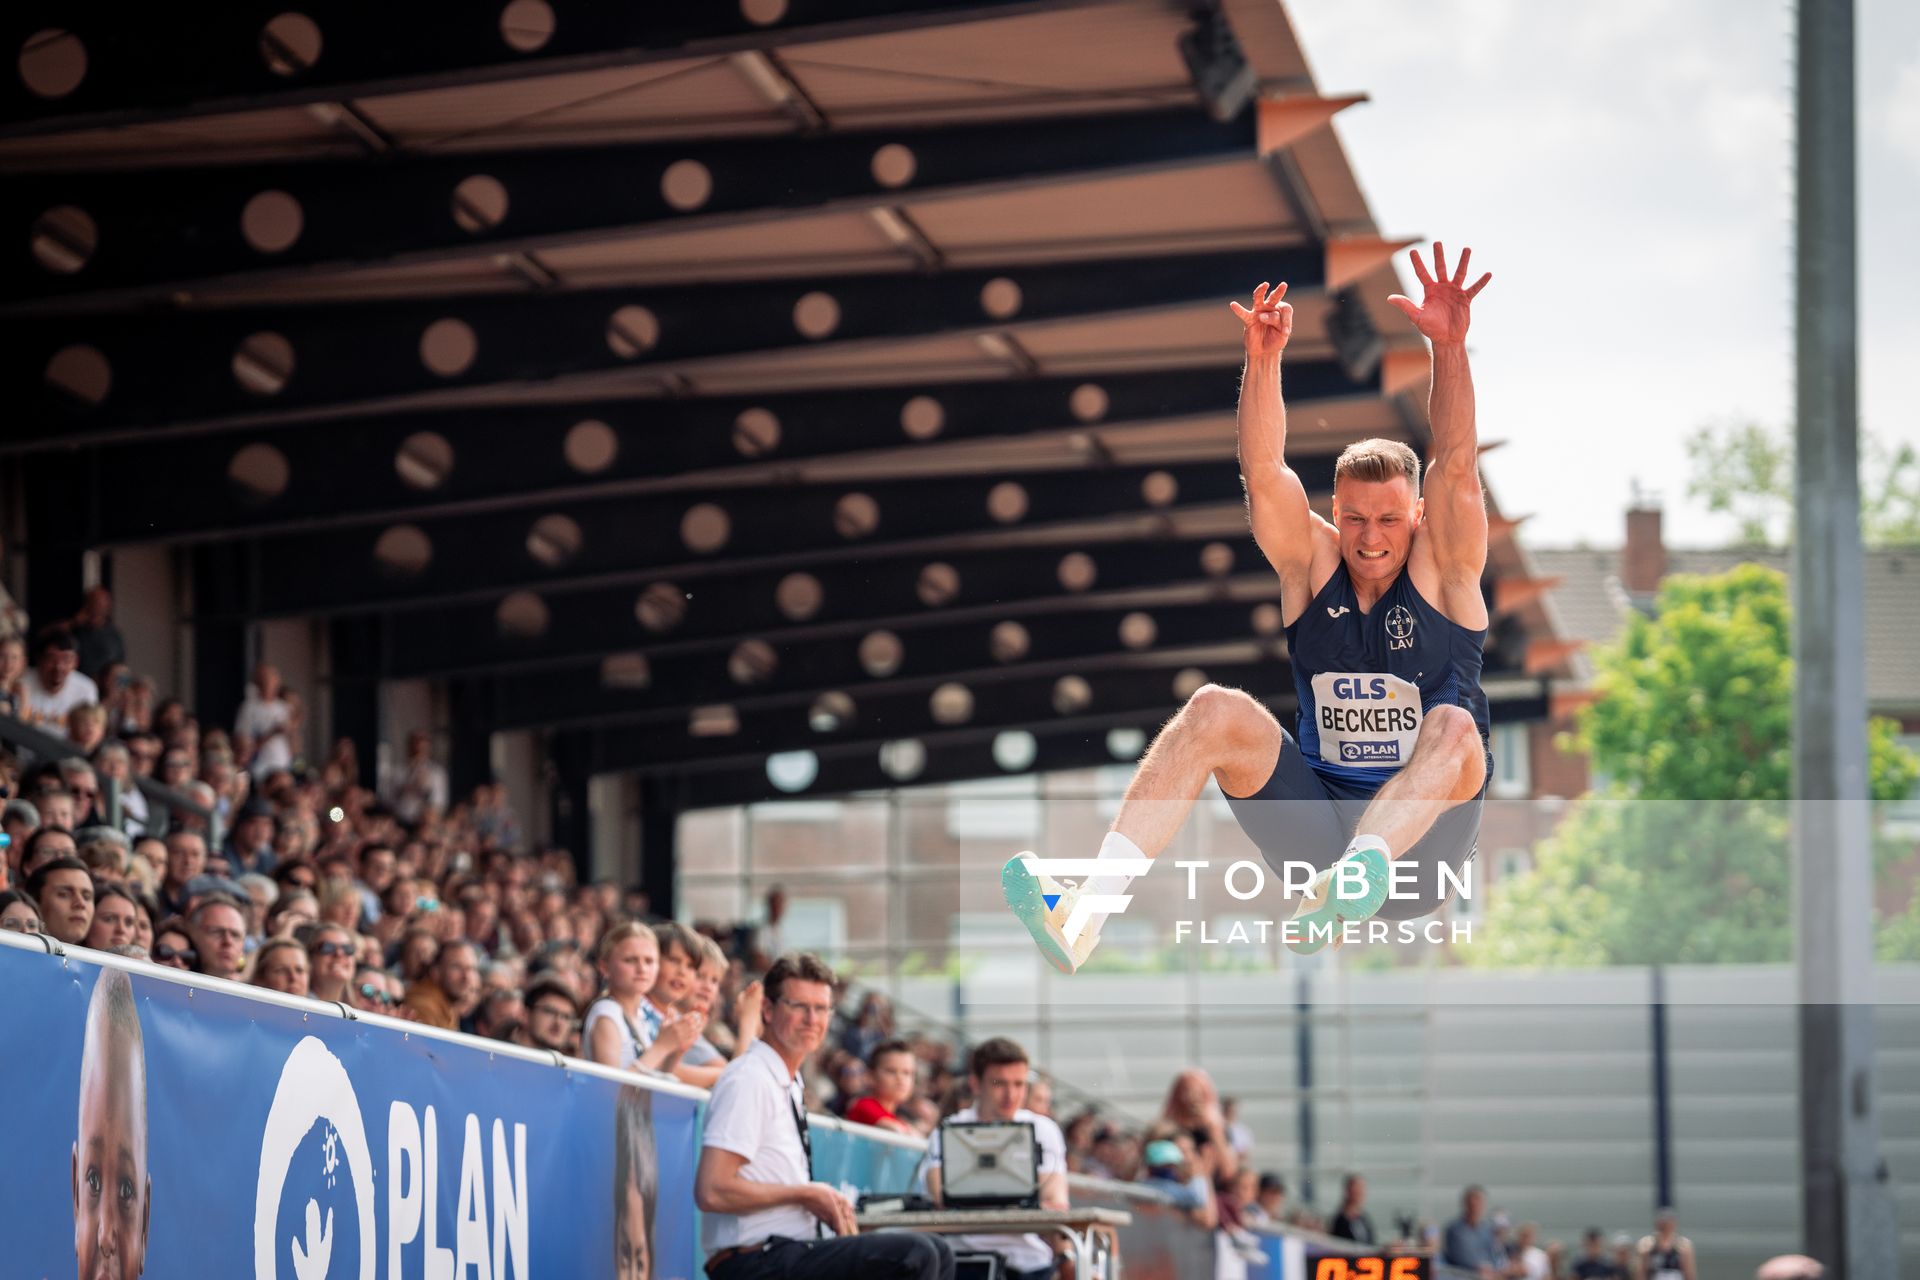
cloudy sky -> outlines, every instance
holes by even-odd
[[[1762,0],[1621,0],[1578,6],[1523,0],[1288,0],[1290,10],[1322,91],[1369,93],[1337,126],[1384,232],[1473,245],[1475,270],[1493,270],[1495,281],[1477,303],[1473,339],[1482,436],[1510,442],[1486,460],[1491,483],[1505,511],[1535,514],[1524,535],[1532,546],[1616,542],[1633,482],[1663,495],[1671,543],[1706,546],[1724,539],[1730,527],[1686,498],[1684,438],[1700,425],[1742,418],[1785,425],[1792,408],[1792,9]],[[1857,0],[1861,216],[1862,427],[1884,439],[1920,442],[1920,421],[1909,371],[1920,359],[1920,5],[1910,0]]]

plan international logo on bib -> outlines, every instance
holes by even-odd
[[[1401,759],[1401,746],[1397,740],[1348,740],[1340,744],[1341,762],[1358,764],[1399,763]]]

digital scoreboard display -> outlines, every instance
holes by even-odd
[[[1430,1260],[1422,1256],[1411,1255],[1389,1256],[1349,1256],[1325,1256],[1314,1261],[1311,1274],[1314,1280],[1431,1280]]]

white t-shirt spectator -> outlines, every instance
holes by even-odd
[[[1522,1254],[1520,1260],[1526,1280],[1551,1280],[1551,1266],[1549,1257],[1545,1250],[1537,1245],[1528,1247]]]
[[[738,1155],[747,1161],[738,1174],[746,1180],[766,1184],[798,1185],[812,1181],[798,1120],[804,1097],[800,1078],[765,1041],[756,1041],[720,1074],[710,1095],[702,1144]],[[816,1239],[818,1220],[803,1208],[789,1204],[740,1215],[709,1213],[701,1215],[701,1243],[705,1254],[736,1246],[758,1244],[775,1235],[802,1241]]]
[[[449,783],[446,768],[430,760],[405,761],[392,771],[381,787],[382,797],[400,820],[410,825],[419,822],[429,808],[444,814],[449,802]]]
[[[146,798],[139,790],[137,784],[129,782],[120,793],[121,817],[121,828],[130,836],[139,836],[145,833],[150,812]]]
[[[36,668],[30,668],[21,679],[27,700],[27,718],[30,722],[51,727],[64,736],[67,714],[77,706],[98,704],[100,700],[97,685],[91,678],[77,671],[69,674],[57,692],[47,691]]]
[[[990,1252],[1005,1258],[1009,1270],[1028,1271],[1051,1269],[1054,1265],[1054,1250],[1039,1235],[1028,1234],[1020,1236],[1003,1235],[954,1237],[953,1244],[957,1251]],[[1012,1122],[1032,1124],[1040,1147],[1039,1175],[1043,1177],[1049,1174],[1067,1172],[1066,1147],[1063,1134],[1058,1124],[1050,1118],[1023,1108],[1014,1114]],[[936,1129],[929,1139],[927,1164],[930,1169],[942,1168],[941,1131]],[[971,1123],[980,1120],[977,1107],[966,1107],[950,1117],[952,1123]]]
[[[590,1056],[594,1028],[599,1021],[611,1018],[618,1029],[621,1048],[620,1069],[633,1070],[640,1054],[650,1047],[654,1038],[650,1031],[649,1021],[644,1015],[633,1021],[628,1021],[623,1010],[614,999],[602,997],[592,1004],[587,1012],[582,1029],[583,1053]]]
[[[257,780],[274,771],[290,767],[293,759],[293,749],[287,729],[291,716],[291,709],[283,698],[261,699],[259,687],[250,683],[243,702],[236,716],[235,734],[248,736],[255,744],[255,752],[251,764],[251,772]]]

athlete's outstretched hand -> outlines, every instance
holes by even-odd
[[[1283,300],[1287,287],[1283,282],[1269,290],[1269,285],[1263,282],[1253,293],[1251,311],[1234,300],[1229,305],[1245,326],[1245,345],[1250,357],[1277,355],[1286,347],[1293,327],[1293,308]]]
[[[1471,300],[1491,281],[1491,273],[1484,274],[1469,287],[1464,285],[1472,249],[1463,249],[1453,274],[1448,276],[1442,243],[1435,242],[1433,249],[1434,270],[1430,275],[1418,249],[1412,253],[1412,266],[1425,291],[1422,302],[1417,304],[1404,295],[1393,295],[1388,300],[1407,315],[1419,331],[1434,344],[1455,344],[1464,342],[1469,328]]]

